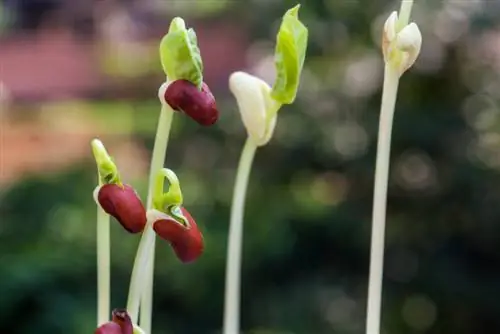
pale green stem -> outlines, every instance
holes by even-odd
[[[173,118],[174,111],[170,106],[166,105],[162,110],[156,136],[151,164],[147,204],[149,209],[153,209],[153,197],[155,186],[155,182],[158,171],[163,168],[167,150],[170,130]],[[151,333],[152,329],[152,318],[154,270],[155,256],[155,248],[156,234],[150,225],[148,232],[151,234],[150,253],[146,271],[145,286],[141,298],[140,327],[147,333]],[[160,129],[161,123],[167,124]]]
[[[152,332],[153,296],[154,274],[155,248],[156,237],[153,233],[152,238],[151,248],[150,251],[149,260],[146,271],[147,276],[145,276],[144,281],[145,286],[144,287],[141,298],[140,326],[144,329],[147,334]],[[149,229],[154,232],[152,228]]]
[[[110,307],[110,219],[109,215],[104,212],[102,208],[98,204],[97,209],[97,271],[98,289],[97,296],[98,300],[97,305],[97,327],[109,321]]]
[[[152,281],[154,266],[155,233],[149,223],[143,232],[136,255],[132,273],[127,304],[127,308],[133,323],[137,323],[139,312],[139,306],[142,304],[140,327],[147,333],[151,333],[152,301]],[[171,126],[174,112],[167,104],[163,105],[160,113],[150,168],[147,204],[148,209],[152,209],[152,196],[157,172],[162,168],[165,160]]]
[[[374,191],[372,221],[371,248],[367,311],[366,334],[380,334],[380,328],[381,302],[383,273],[384,247],[386,218],[386,208],[389,168],[392,126],[399,81],[399,75],[395,68],[386,64],[385,71],[383,93],[379,124]]]
[[[224,313],[223,334],[239,334],[240,303],[240,286],[241,258],[243,239],[243,224],[245,200],[248,182],[253,160],[257,147],[252,140],[248,138],[242,151],[238,167],[234,188],[231,210],[227,251],[225,298]]]
[[[398,14],[397,32],[398,31],[400,31],[404,26],[408,25],[414,0],[402,0],[400,10]]]
[[[384,74],[384,82],[380,115],[377,148],[375,178],[372,219],[372,224],[368,294],[366,328],[366,334],[380,334],[382,292],[384,257],[387,196],[390,161],[392,126],[400,76],[398,72],[391,63],[386,63]],[[399,30],[408,24],[413,2],[412,0],[403,0],[401,6],[398,24]]]

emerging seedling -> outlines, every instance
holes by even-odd
[[[147,211],[147,216],[148,224],[157,235],[169,242],[177,257],[184,263],[191,262],[198,258],[202,254],[204,246],[202,234],[199,230],[195,221],[186,209],[182,206],[183,202],[183,198],[179,181],[176,174],[172,170],[165,168],[161,168],[157,173],[153,189],[152,208]],[[137,279],[130,288],[129,295],[129,302],[127,306],[127,310],[138,308],[143,286],[143,282]],[[136,272],[144,273],[150,264],[151,259],[146,256],[142,256],[143,262],[136,263],[137,267],[133,269],[138,271]],[[142,248],[145,245],[140,243],[138,253],[147,254],[148,248]],[[168,183],[168,191],[164,193],[165,179]]]
[[[98,325],[107,321],[110,307],[110,226],[110,220],[108,215],[113,216],[121,225],[126,230],[131,233],[138,233],[142,231],[146,224],[146,211],[139,197],[134,189],[129,185],[122,183],[117,167],[100,140],[94,139],[91,143],[92,149],[97,166],[99,183],[94,192],[94,198],[98,206],[97,219],[97,243],[98,265]]]
[[[182,195],[179,181],[175,173],[168,169],[164,168],[158,172],[155,195],[153,200],[155,208],[148,211],[148,220],[159,237],[169,242],[178,258],[185,263],[194,261],[202,254],[204,247],[203,237],[190,213],[182,205]],[[169,192],[163,193],[164,179],[167,179],[169,186]]]
[[[171,22],[168,33],[162,39],[160,45],[160,56],[162,67],[166,76],[166,80],[160,87],[158,91],[158,97],[162,105],[156,135],[150,168],[148,194],[146,209],[150,218],[154,216],[151,210],[158,210],[158,206],[153,202],[156,180],[164,165],[171,126],[174,112],[180,112],[185,114],[201,125],[208,126],[216,122],[219,114],[216,106],[215,99],[208,86],[203,80],[203,64],[195,33],[192,28],[187,29],[183,18],[176,17]],[[183,261],[191,261],[200,255],[203,247],[202,239],[193,220],[184,208],[179,207],[170,213],[169,208],[161,207],[160,212],[169,215],[168,219],[150,219],[144,230],[135,259],[131,279],[127,308],[133,323],[137,322],[140,306],[140,325],[147,334],[151,332],[153,278],[154,264],[155,237],[156,233],[170,242],[177,256]],[[185,216],[188,225],[182,230],[178,228],[183,226],[172,225],[178,216]],[[169,192],[176,186],[171,182]],[[195,247],[192,241],[199,237]]]
[[[217,120],[219,115],[216,104],[215,99],[208,86],[203,80],[203,64],[199,48],[197,44],[197,37],[195,32],[192,28],[186,29],[185,22],[180,18],[174,18],[171,23],[169,31],[162,40],[160,46],[160,52],[162,65],[167,78],[167,81],[161,89],[160,99],[165,102],[174,110],[184,113],[200,124],[206,126],[213,125]]]
[[[99,185],[94,191],[94,198],[98,206],[102,208],[104,212],[114,217],[122,226],[126,230],[131,233],[137,233],[142,232],[146,224],[146,212],[141,200],[134,188],[127,184],[123,184],[116,166],[108,154],[101,141],[94,139],[91,143],[99,174]]]
[[[381,303],[383,274],[384,246],[386,218],[386,208],[390,155],[392,126],[395,106],[400,76],[412,66],[417,58],[421,48],[422,39],[420,31],[415,23],[408,24],[412,6],[414,0],[402,0],[400,13],[393,12],[386,21],[383,32],[382,47],[385,63],[384,81],[379,126],[376,163],[372,223],[370,265],[366,330],[366,334],[380,334]]]
[[[243,220],[245,199],[248,182],[253,160],[257,147],[267,144],[272,137],[277,119],[277,113],[284,104],[290,104],[294,102],[297,92],[307,47],[308,31],[298,18],[299,4],[285,13],[277,37],[275,53],[276,79],[272,87],[259,78],[244,72],[234,72],[229,79],[229,87],[236,99],[243,123],[247,131],[248,137],[241,154],[235,182],[231,210],[227,256],[223,334],[232,334],[239,333],[239,325],[240,307],[239,302],[240,288],[241,255],[243,232]]]

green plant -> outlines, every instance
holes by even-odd
[[[243,148],[238,166],[232,201],[228,242],[223,334],[234,334],[239,332],[241,251],[242,253],[244,207],[248,181],[257,147],[266,145],[272,137],[276,124],[278,112],[284,104],[292,104],[295,99],[306,54],[308,38],[308,31],[298,18],[299,4],[285,13],[278,33],[275,54],[276,79],[272,87],[259,78],[244,72],[236,72],[231,75],[229,81],[230,89],[236,99],[248,136]]]
[[[98,333],[113,333],[118,332],[131,334],[130,328],[134,327],[134,333],[151,333],[152,297],[155,240],[157,235],[169,242],[178,258],[183,262],[193,261],[200,256],[203,250],[203,238],[194,220],[186,208],[182,207],[183,198],[178,178],[172,170],[163,168],[174,111],[182,112],[200,124],[207,126],[214,124],[218,118],[218,112],[214,97],[203,80],[203,65],[194,30],[186,28],[184,20],[178,17],[172,20],[169,30],[160,43],[160,58],[167,80],[160,88],[158,95],[162,105],[159,119],[151,162],[147,200],[145,207],[134,189],[121,181],[117,167],[98,138],[92,141],[92,146],[99,173],[99,185],[94,193],[98,209],[98,324]],[[108,321],[109,317],[109,266],[110,262],[109,215],[114,216],[127,231],[134,233],[143,232],[138,248],[133,267],[126,310],[114,309],[112,321]],[[168,184],[168,190],[164,192],[165,179]]]
[[[366,330],[366,334],[380,334],[380,322],[382,291],[384,248],[386,217],[386,209],[392,126],[400,76],[412,66],[419,55],[422,41],[421,33],[415,23],[408,24],[413,3],[413,0],[402,0],[400,12],[393,12],[386,21],[383,32],[382,47],[385,63],[384,80],[379,125],[374,189],[372,223],[369,281],[368,294]]]

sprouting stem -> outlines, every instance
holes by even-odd
[[[139,244],[134,263],[130,285],[127,305],[127,309],[133,323],[137,323],[139,312],[139,306],[141,306],[141,318],[140,327],[147,333],[151,333],[152,303],[152,289],[154,265],[155,233],[149,223],[145,228]],[[163,104],[160,113],[150,168],[148,192],[147,205],[147,209],[151,209],[154,185],[157,173],[163,166],[165,160],[171,126],[174,112],[168,104]]]
[[[400,76],[395,67],[388,61],[385,66],[384,79],[379,125],[376,162],[375,179],[373,203],[372,224],[368,294],[366,328],[366,334],[380,334],[381,307],[384,257],[385,227],[386,229],[386,213],[388,182],[390,162],[391,139],[393,120]],[[398,24],[399,29],[407,25],[410,17],[413,0],[402,0]]]
[[[408,25],[411,14],[411,11],[413,6],[414,0],[402,0],[400,10],[398,14],[397,32],[398,31],[400,31],[404,26]]]
[[[391,139],[392,125],[399,80],[399,76],[396,70],[390,66],[386,66],[385,73],[382,106],[380,115],[375,177],[375,181],[373,203],[372,226],[369,281],[367,318],[366,331],[367,334],[379,334],[383,270],[384,246],[386,218],[386,209]]]
[[[97,297],[97,327],[105,323],[109,320],[110,308],[110,216],[106,213],[103,210],[98,204],[97,207],[97,273],[98,286]],[[100,180],[100,175],[98,175],[98,179]],[[103,185],[100,181],[99,185]]]
[[[229,233],[227,252],[226,277],[224,315],[223,334],[235,334],[239,333],[240,302],[240,282],[241,260],[243,237],[243,223],[245,200],[248,182],[253,160],[257,147],[252,140],[248,138],[243,148],[238,166],[232,201],[230,220]]]

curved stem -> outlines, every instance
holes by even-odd
[[[156,210],[164,211],[166,207],[173,205],[179,206],[182,205],[183,199],[182,193],[177,175],[171,170],[166,168],[161,168],[156,174],[155,182],[153,186],[152,205]],[[169,184],[167,193],[164,190],[165,178]]]
[[[234,189],[231,210],[228,245],[227,252],[226,277],[224,315],[223,334],[235,334],[239,333],[240,301],[240,283],[241,257],[243,238],[243,223],[245,200],[249,176],[257,147],[252,141],[248,138],[242,151],[238,167]]]
[[[155,234],[149,221],[142,235],[135,258],[131,279],[127,304],[127,308],[133,323],[137,323],[140,303],[142,302],[141,321],[140,326],[146,333],[151,333],[151,321],[152,291],[152,279],[154,267],[154,260]],[[152,201],[154,185],[158,170],[162,168],[165,160],[167,147],[174,111],[166,103],[161,109],[153,151],[149,177],[149,182],[147,204],[148,209],[152,209]]]
[[[372,222],[371,247],[367,311],[366,334],[380,334],[381,299],[382,291],[384,250],[386,215],[386,209],[388,182],[391,142],[391,137],[394,111],[399,83],[399,75],[395,68],[387,64],[385,70],[383,93],[379,125],[376,163]]]
[[[110,307],[110,218],[98,204],[97,209],[97,277],[98,283],[97,300],[97,327],[109,321]]]

